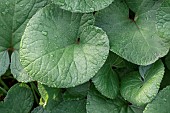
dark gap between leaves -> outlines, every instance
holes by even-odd
[[[133,21],[135,21],[135,12],[133,12],[130,8],[129,11],[129,19]]]
[[[80,42],[80,38],[77,38],[77,39],[76,43],[79,44]]]

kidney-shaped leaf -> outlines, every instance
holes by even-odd
[[[60,6],[60,8],[71,11],[72,12],[78,12],[85,13],[97,11],[102,9],[110,5],[114,0],[52,0],[52,1]]]
[[[169,113],[170,109],[169,105],[170,107],[170,86],[167,86],[167,87],[160,91],[156,98],[150,103],[147,105],[144,111],[144,113]]]
[[[41,10],[36,14],[34,16],[29,22],[22,39],[20,53],[21,62],[25,69],[33,79],[38,81],[49,86],[54,86],[62,88],[67,87],[72,87],[84,83],[94,76],[97,72],[102,66],[106,60],[109,52],[109,42],[106,33],[99,28],[89,24],[83,23],[85,22],[89,23],[89,20],[85,21],[86,18],[89,19],[88,16],[84,16],[81,14],[73,13],[60,9],[57,5],[51,4]]]
[[[34,99],[33,95],[30,88],[25,84],[17,84],[15,85],[11,88],[10,89],[8,92],[7,96],[5,97],[4,102],[0,103],[0,112],[3,113],[26,113],[30,112],[31,109],[33,105]]]
[[[96,25],[102,28],[103,28],[103,30],[107,32],[110,42],[110,43],[111,48],[109,49],[125,59],[133,63],[140,65],[147,65],[153,63],[161,57],[165,56],[167,53],[169,48],[162,38],[160,38],[157,32],[156,25],[156,13],[157,11],[155,7],[151,8],[144,12],[143,13],[133,12],[130,10],[124,0],[115,0],[109,7],[96,13]],[[145,7],[140,7],[140,5],[139,4],[140,10],[145,10]],[[146,0],[142,3],[148,2],[148,0]],[[135,2],[131,2],[135,5],[137,3]],[[155,4],[160,4],[159,2],[155,2]],[[140,3],[141,0],[139,0]]]
[[[159,88],[160,88],[160,84],[164,74],[164,67],[163,63],[160,60],[153,64],[152,64],[150,68],[145,72],[144,77],[141,76],[139,72],[132,72],[130,73],[122,79],[121,86],[121,94],[125,99],[134,104],[139,105],[137,106],[143,105],[153,100],[158,92]]]

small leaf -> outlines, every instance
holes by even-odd
[[[8,51],[2,51],[4,52],[0,52],[0,76],[4,74],[7,70],[9,66],[9,62],[10,63]]]
[[[121,94],[125,99],[134,104],[140,106],[152,101],[155,97],[158,92],[159,88],[160,88],[160,84],[164,74],[164,66],[163,64],[160,60],[155,63],[151,65],[150,69],[147,71],[146,72],[144,76],[144,79],[142,80],[139,72],[135,71],[128,74],[122,79],[121,86]]]
[[[96,25],[101,28],[107,33],[110,43],[110,50],[125,59],[133,63],[140,65],[148,65],[153,63],[156,61],[161,57],[165,56],[168,52],[169,48],[167,44],[168,43],[165,43],[163,38],[158,35],[158,32],[156,26],[156,16],[157,10],[155,9],[159,8],[161,0],[134,0],[136,1],[132,2],[129,8],[128,6],[124,0],[115,0],[110,6],[96,13],[96,21],[95,25]],[[130,9],[131,7],[140,10],[140,12],[134,12],[134,18],[129,18]],[[142,5],[135,5],[142,2],[142,4],[151,5],[146,3],[149,3],[154,4],[154,7],[151,7],[148,9],[146,11],[144,6],[140,7]],[[128,2],[133,1],[131,0],[127,0]]]
[[[18,51],[14,51],[11,56],[11,65],[10,66],[11,72],[13,75],[16,80],[17,78],[17,81],[22,82],[29,82],[33,81],[33,80],[23,68],[23,66],[21,64],[19,55]]]
[[[52,0],[52,1],[60,6],[60,8],[73,12],[77,12],[86,13],[97,11],[102,9],[110,5],[114,0],[87,0],[83,1],[79,0],[63,0],[65,1],[61,0]]]
[[[115,60],[116,59],[112,59],[115,57],[113,57],[114,55],[111,51],[110,54],[108,58],[103,66],[98,72],[94,78],[92,80],[95,86],[98,90],[100,92],[105,96],[109,98],[113,99],[118,95],[119,87],[119,80],[117,75],[116,72],[115,73],[112,69],[112,66]]]
[[[109,52],[109,43],[108,38],[105,32],[101,29],[92,25],[86,24],[82,24],[82,21],[84,22],[84,19],[82,20],[83,14],[73,13],[60,9],[57,5],[51,4],[44,8],[34,15],[34,17],[30,20],[23,36],[21,46],[20,53],[21,63],[30,76],[35,80],[46,85],[54,87],[63,88],[73,87],[84,83],[90,80],[97,72],[102,66],[106,60]]]
[[[144,111],[144,113],[169,113],[170,109],[169,105],[170,107],[170,86],[167,86],[167,87],[160,91],[156,98],[150,103],[147,105]]]
[[[26,113],[30,112],[31,109],[33,105],[34,99],[33,95],[30,88],[25,84],[17,84],[10,88],[10,89],[7,94],[7,95],[4,100],[4,102],[0,103],[0,111],[3,113]]]

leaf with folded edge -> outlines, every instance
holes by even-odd
[[[84,23],[86,18],[89,20],[88,16],[78,13],[73,13],[60,9],[57,5],[51,4],[44,8],[34,15],[32,19],[29,22],[23,36],[21,45],[20,54],[21,62],[24,68],[34,80],[49,86],[61,88],[65,88],[72,87],[82,84],[90,80],[97,72],[102,66],[106,60],[109,52],[109,41],[107,36],[105,32],[101,29],[92,25],[91,26],[91,22],[87,21],[89,24]]]
[[[113,64],[116,59],[114,59],[114,55],[115,57],[114,53],[110,52],[109,56],[102,68],[100,69],[92,80],[92,82],[93,82],[95,86],[98,90],[100,92],[105,96],[109,98],[114,99],[116,97],[117,97],[119,90],[119,80],[117,75],[116,72],[115,73],[112,69]]]
[[[10,63],[9,56],[8,52],[18,51],[20,47],[19,48],[21,38],[25,29],[26,25],[32,16],[41,8],[48,4],[49,0],[0,0],[0,32],[1,30],[0,35],[0,76],[6,72]],[[21,71],[23,70],[20,64],[20,62],[17,56],[16,52],[14,52],[13,54],[12,52],[14,58],[10,59],[12,60],[11,65],[11,69],[12,73],[16,79],[20,78],[18,81],[26,81],[26,82],[29,81],[24,78],[28,78],[27,75],[28,74],[23,74],[23,72],[19,72],[20,69]],[[15,58],[17,58],[17,61],[15,61]],[[16,69],[17,67],[19,70]]]
[[[160,59],[159,61],[158,61],[151,65],[150,69],[149,69],[145,72],[143,80],[139,72],[135,71],[128,74],[123,78],[122,77],[121,86],[121,91],[120,89],[121,94],[125,99],[134,104],[139,106],[144,105],[152,101],[155,97],[158,92],[159,88],[160,88],[160,84],[162,80],[164,73],[164,66]]]
[[[164,38],[161,38],[158,34],[157,28],[156,25],[157,20],[156,18],[157,8],[159,8],[161,2],[160,1],[162,0],[135,0],[135,2],[131,2],[131,5],[128,7],[127,3],[131,1],[132,0],[126,0],[126,2],[123,0],[115,0],[110,6],[96,13],[96,21],[95,25],[102,28],[107,33],[110,43],[110,50],[115,53],[127,60],[133,63],[140,65],[148,65],[153,63],[161,57],[165,56],[168,52],[169,48],[167,44],[167,43],[164,42]],[[141,1],[143,1],[142,4],[146,4],[150,1],[152,1],[151,3],[155,4],[153,7],[147,8],[148,6],[147,5],[146,9],[140,5],[135,6],[137,3],[141,4]],[[128,8],[135,8],[133,7],[137,7],[133,10],[136,11],[134,17],[132,17],[128,14],[133,12]]]
[[[53,2],[60,6],[60,8],[73,12],[77,12],[86,13],[97,11],[102,9],[110,5],[114,0],[52,0]]]

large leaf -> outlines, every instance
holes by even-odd
[[[10,62],[9,58],[8,51],[13,52],[14,50],[18,51],[19,49],[20,41],[26,26],[29,20],[37,11],[38,10],[43,7],[47,4],[48,0],[0,0],[0,42],[0,76],[5,73],[5,72],[8,68]],[[23,70],[20,64],[19,59],[12,58],[12,63],[11,61],[12,68],[11,66],[12,73],[16,78],[16,79],[20,78],[19,81],[26,81],[23,79],[28,78],[27,75],[28,74],[23,74]],[[17,67],[20,70],[16,70]],[[14,69],[14,66],[18,66],[16,67]],[[22,72],[18,72],[21,70]],[[17,53],[16,55],[13,56],[17,56]],[[13,53],[14,54],[17,52]]]
[[[170,29],[170,0],[164,0],[164,1],[161,6],[158,10],[156,17],[157,17],[157,28],[161,37],[163,37],[165,40],[166,38],[166,40],[169,45],[170,48],[170,31],[169,33]]]
[[[143,80],[139,72],[135,71],[128,74],[122,79],[121,86],[121,95],[127,100],[132,103],[141,106],[139,105],[143,105],[153,100],[158,92],[159,88],[160,88],[160,84],[164,74],[164,66],[163,64],[160,60],[155,63],[151,65],[150,69],[149,69],[145,72]]]
[[[169,108],[170,104],[170,86],[167,86],[167,87],[160,91],[156,98],[150,103],[147,105],[144,111],[144,113],[169,113],[170,111],[170,106]]]
[[[110,5],[114,0],[52,0],[52,1],[60,6],[60,8],[71,11],[72,12],[80,12],[85,13],[97,11],[102,9]]]
[[[116,72],[115,73],[112,69],[113,64],[116,59],[114,59],[114,55],[111,51],[110,54],[107,60],[103,66],[98,72],[94,78],[92,80],[95,86],[98,90],[100,92],[105,96],[109,98],[113,99],[117,96],[119,89],[119,80],[117,75]]]
[[[109,42],[106,33],[99,28],[92,25],[91,26],[91,22],[86,14],[85,15],[69,12],[61,9],[56,5],[52,4],[44,8],[34,15],[34,17],[30,20],[23,36],[21,45],[20,54],[21,62],[25,69],[33,79],[38,81],[49,86],[64,88],[65,87],[72,87],[84,83],[94,76],[97,72],[102,66],[106,60],[109,52]]]
[[[4,102],[0,103],[0,112],[3,113],[26,113],[30,112],[31,109],[33,105],[34,99],[33,95],[30,88],[25,84],[17,84],[11,88],[10,89],[7,95],[4,100]]]
[[[138,7],[134,9],[136,9],[140,10],[139,12],[135,12],[135,16],[129,8],[126,3],[131,1],[132,0],[127,0],[127,2],[124,2],[124,0],[115,0],[109,7],[103,10],[99,11],[96,15],[96,25],[102,28],[103,28],[103,30],[107,32],[110,42],[110,43],[111,48],[109,49],[125,59],[133,63],[141,65],[147,65],[153,63],[161,57],[165,56],[167,53],[169,48],[162,38],[160,38],[157,32],[156,25],[157,19],[156,21],[156,16],[157,10],[156,10],[160,4],[159,0],[150,0],[151,1],[155,4],[154,6],[147,9],[148,6],[144,7],[140,5],[134,6],[138,3],[140,4],[141,1],[143,1],[142,4],[147,4],[148,0],[138,0],[140,1],[135,0],[135,2],[131,2],[130,8]]]
[[[128,103],[121,98],[117,98],[113,100],[107,98],[103,96],[98,92],[94,90],[91,90],[88,95],[87,98],[87,103],[86,105],[87,113],[142,113],[142,109],[138,108],[140,107],[136,107],[133,105],[128,105]]]

